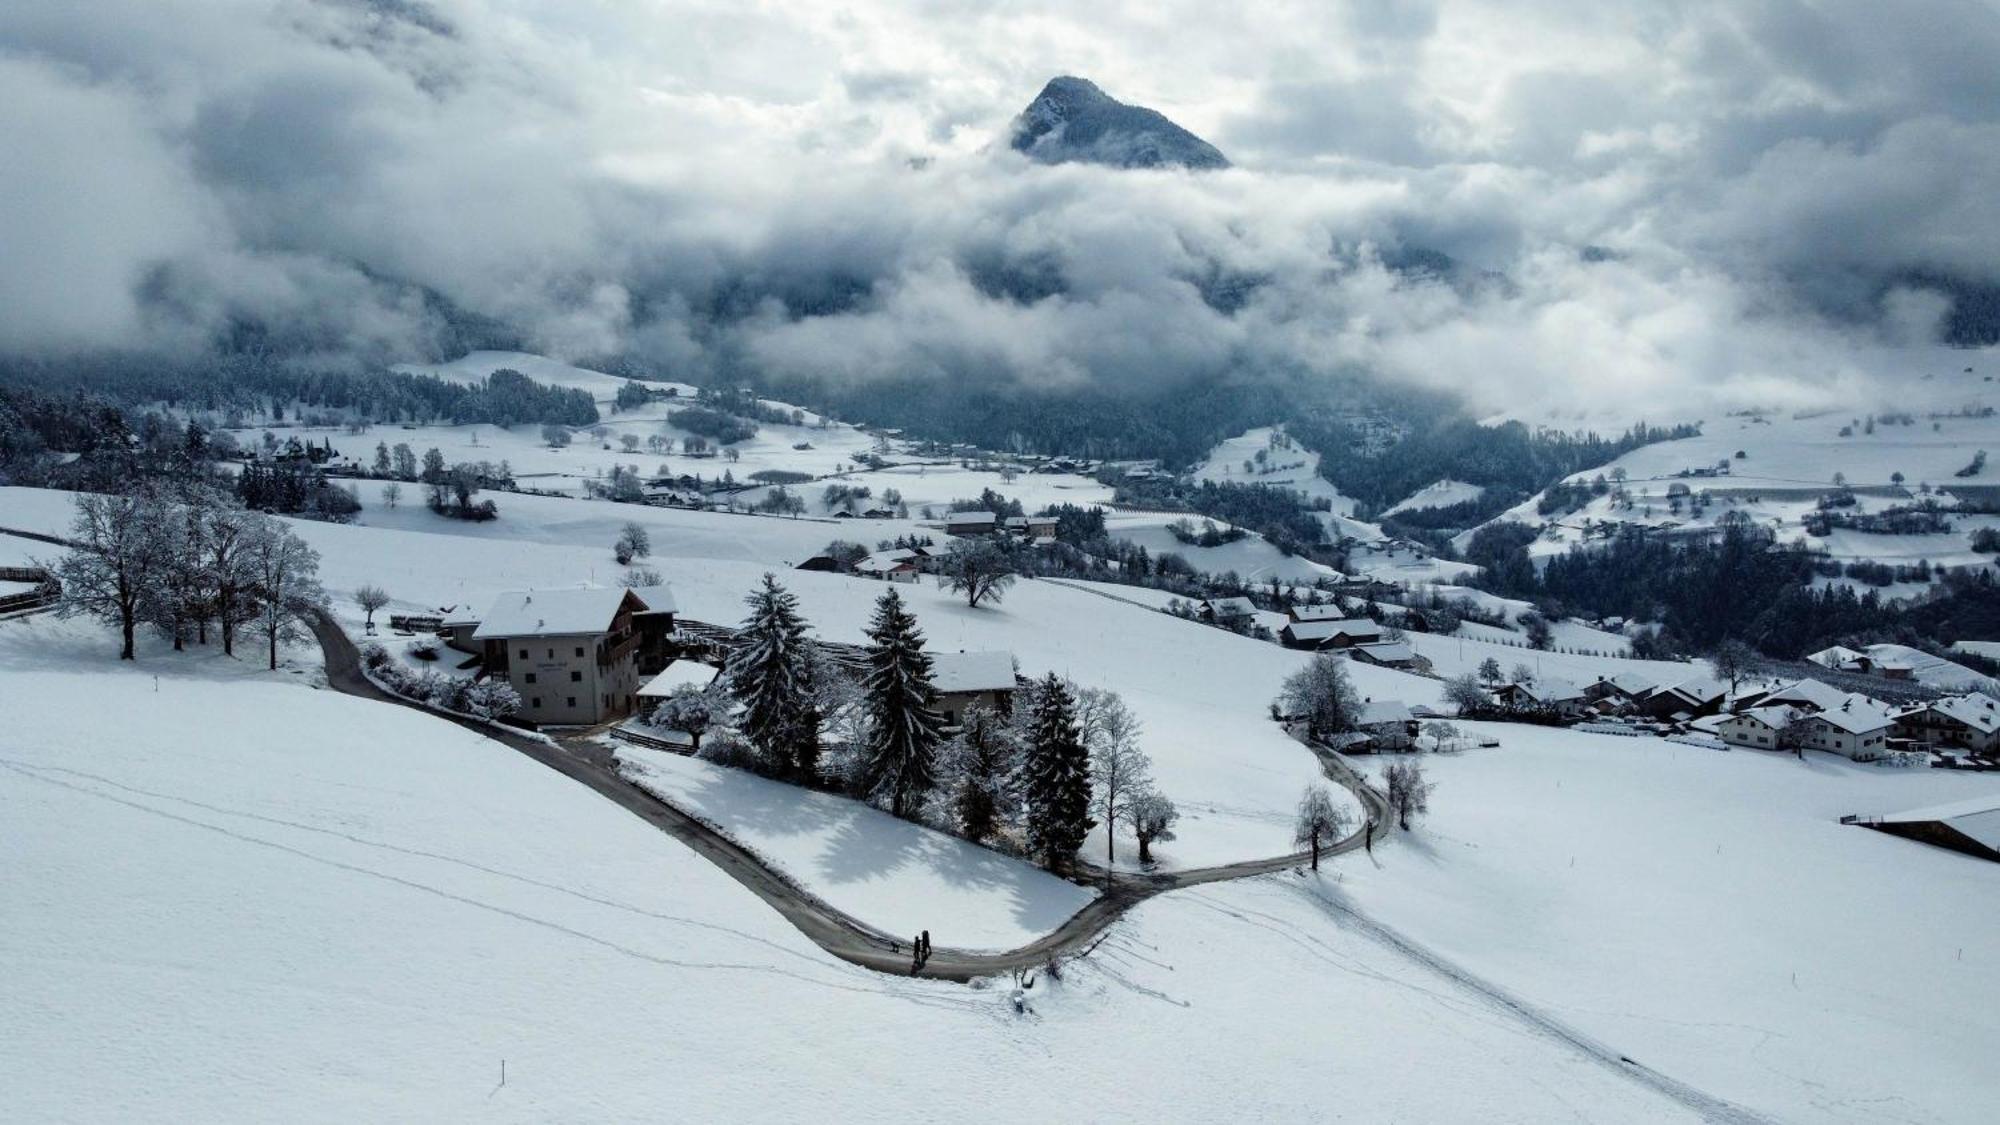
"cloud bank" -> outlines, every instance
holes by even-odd
[[[1392,0],[1260,5],[1245,13],[1203,4],[719,3],[575,4],[541,0],[102,0],[86,5],[11,5],[0,20],[0,352],[41,355],[115,348],[201,352],[256,328],[260,345],[319,360],[426,358],[452,346],[454,319],[483,317],[516,331],[526,346],[568,357],[625,355],[687,377],[724,373],[860,380],[889,376],[1140,388],[1194,377],[1356,373],[1462,392],[1477,409],[1526,411],[1585,400],[1608,410],[1820,404],[1874,392],[1947,362],[1929,350],[1948,302],[1892,280],[1924,273],[2000,283],[2000,12],[1976,0],[1593,4]],[[1034,166],[1004,145],[1010,117],[1055,73],[1085,74],[1120,99],[1155,108],[1219,146],[1237,167],[1203,175]],[[1460,262],[1449,278],[1392,269],[1421,250]]]

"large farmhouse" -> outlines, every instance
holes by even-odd
[[[1983,755],[1992,755],[2000,744],[2000,702],[1981,692],[1936,700],[1907,709],[1896,716],[1897,735],[1915,742],[1962,748]]]
[[[474,631],[487,676],[504,677],[522,699],[522,717],[539,723],[590,725],[630,713],[635,706],[643,647],[672,628],[673,604],[670,591],[658,586],[643,592],[622,588],[519,591],[501,595]]]

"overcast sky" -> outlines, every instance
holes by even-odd
[[[722,367],[855,378],[914,372],[1048,384],[1165,379],[1228,372],[1353,370],[1463,390],[1484,409],[1592,400],[1635,410],[1692,397],[1722,406],[1827,402],[1916,372],[1945,306],[1934,294],[1878,288],[1884,274],[1918,267],[2000,282],[2000,11],[1984,0],[1668,3],[1571,0],[1041,4],[492,0],[97,0],[0,5],[0,351],[36,354],[106,347],[200,348],[231,319],[276,324],[293,345],[373,358],[425,356],[438,332],[417,286],[521,328],[539,349],[566,357],[632,353],[684,375]],[[1237,167],[1202,175],[1031,165],[1006,149],[1007,123],[1049,77],[1069,72],[1162,112],[1219,146]],[[1375,247],[1434,248],[1500,278],[1453,286],[1400,279],[1374,264]],[[1028,301],[979,284],[996,271],[1061,279],[1060,295]],[[1221,278],[1248,297],[1225,313],[1201,298]]]

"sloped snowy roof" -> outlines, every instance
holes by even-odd
[[[932,653],[934,687],[941,693],[963,693],[1014,689],[1016,685],[1012,654],[1004,651]]]
[[[1356,646],[1349,651],[1356,656],[1366,654],[1369,658],[1382,663],[1406,663],[1416,660],[1416,654],[1411,645],[1406,642],[1380,642]]]
[[[954,511],[946,514],[945,521],[948,526],[981,526],[994,525],[997,521],[997,516],[992,511]]]
[[[1256,605],[1248,597],[1226,597],[1228,598],[1210,599],[1203,603],[1210,613],[1217,616],[1247,616],[1256,613]]]
[[[678,660],[673,662],[639,689],[637,693],[640,697],[651,698],[668,696],[676,688],[687,684],[700,688],[712,684],[720,673],[719,669],[696,661]]]
[[[1864,733],[1889,727],[1894,721],[1892,714],[1875,701],[1859,694],[1851,694],[1838,706],[1829,708],[1806,718],[1819,720],[1847,733]]]
[[[1346,611],[1336,604],[1322,604],[1318,605],[1302,605],[1291,607],[1289,613],[1296,620],[1302,622],[1322,622],[1343,620]]]
[[[1887,823],[1936,822],[1946,825],[1989,848],[2000,851],[2000,793],[1984,797],[1883,815],[1880,820]]]
[[[1984,733],[1990,733],[2000,728],[2000,702],[1982,693],[1976,693],[1936,700],[1930,704],[1930,709]]]
[[[888,551],[869,555],[856,564],[856,570],[863,573],[885,573],[908,567],[914,567],[914,553],[907,551]]]
[[[1414,717],[1409,709],[1403,702],[1395,700],[1363,702],[1357,714],[1357,725],[1364,726],[1392,723],[1404,723],[1412,721]]]
[[[1765,697],[1765,704],[1794,703],[1808,705],[1822,710],[1840,705],[1846,699],[1846,694],[1830,685],[1815,679],[1805,678],[1785,684]]]
[[[1603,682],[1630,696],[1639,696],[1654,689],[1658,685],[1647,677],[1631,672],[1625,672],[1609,677],[1603,677]]]
[[[641,592],[621,587],[518,591],[499,595],[474,634],[475,639],[586,634],[607,631],[626,598],[631,596],[643,608],[652,608],[652,598],[639,596]]]
[[[1342,635],[1379,637],[1382,631],[1381,626],[1366,618],[1356,619],[1349,618],[1334,620],[1320,620],[1290,623],[1285,627],[1295,638],[1303,640],[1323,640]]]
[[[1753,708],[1740,713],[1735,717],[1757,722],[1773,730],[1783,730],[1799,717],[1799,712],[1794,708],[1778,705]]]

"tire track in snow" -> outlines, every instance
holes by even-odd
[[[1540,1033],[1568,1045],[1608,1069],[1652,1089],[1702,1116],[1704,1120],[1732,1125],[1772,1125],[1773,1119],[1659,1072],[1572,1027],[1490,981],[1420,945],[1393,928],[1370,917],[1352,905],[1303,883],[1300,891],[1340,923],[1349,924],[1376,942],[1475,994],[1511,1014]]]

